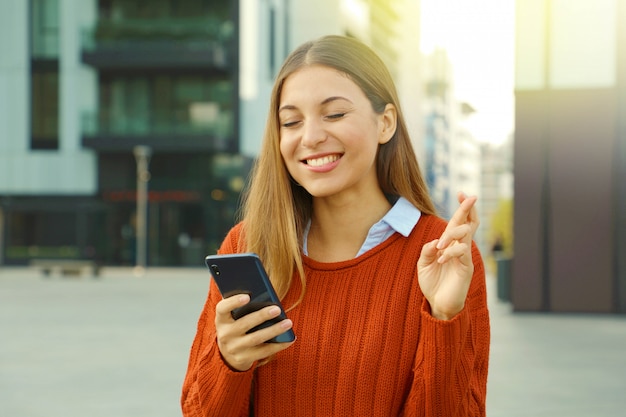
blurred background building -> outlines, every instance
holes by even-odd
[[[468,123],[476,111],[471,104],[458,99],[455,90],[454,68],[445,50],[438,49],[424,56],[422,61],[424,86],[423,91],[424,127],[423,138],[419,138],[425,149],[425,154],[420,158],[432,197],[440,215],[448,219],[458,207],[457,192],[462,191],[468,194],[479,196],[480,202],[478,206],[481,225],[475,239],[486,259],[488,259],[495,241],[501,239],[510,249],[512,241],[512,225],[506,216],[512,214],[503,210],[512,200],[513,195],[512,170],[512,137],[495,144],[484,141],[473,133]],[[495,265],[488,265],[493,269]]]
[[[111,253],[110,242],[98,248],[95,253],[106,252],[105,262],[133,262],[135,222],[140,219],[135,212],[135,161],[132,150],[137,144],[151,147],[148,217],[149,265],[196,264],[208,247],[217,245],[231,222],[248,163],[238,154],[238,3],[193,0],[179,1],[160,0],[156,1],[99,0],[91,3],[96,12],[94,21],[81,25],[81,62],[97,75],[97,101],[81,109],[82,144],[98,154],[98,191],[100,200],[109,206],[106,231],[109,242],[118,240],[121,244]],[[88,5],[78,1],[74,6],[90,14]]]
[[[626,2],[619,0],[517,0],[516,95],[514,235],[512,301],[515,309],[521,311],[596,312],[626,312]]]
[[[420,2],[416,0],[321,0],[315,3],[284,0],[4,0],[0,7],[0,264],[26,264],[38,258],[92,259],[106,265],[132,265],[136,262],[137,204],[137,175],[136,146],[147,146],[149,174],[140,175],[148,182],[147,225],[147,265],[201,265],[204,254],[213,253],[234,221],[241,191],[261,142],[273,80],[285,56],[302,42],[330,33],[356,37],[373,47],[385,62],[394,76],[417,155],[441,214],[446,218],[455,210],[457,189],[483,197],[483,184],[497,183],[503,169],[492,169],[499,156],[482,163],[485,151],[501,155],[475,137],[465,123],[475,114],[472,104],[455,99],[453,72],[443,50],[424,57],[420,51]],[[477,238],[483,250],[489,250],[490,234],[482,230]],[[485,203],[481,218],[491,217],[492,207]],[[501,197],[491,188],[485,195],[497,202]]]
[[[444,50],[439,49],[424,57],[423,66],[425,71],[424,84],[425,135],[423,141],[426,151],[425,157],[421,158],[425,164],[424,169],[431,194],[440,215],[448,219],[458,207],[457,192],[461,190],[469,194],[481,195],[481,152],[479,142],[467,128],[464,123],[476,110],[468,103],[458,101],[454,94],[454,78],[452,66]]]
[[[148,215],[149,265],[197,264],[209,247],[216,246],[230,224],[249,161],[238,154],[238,3],[201,0],[136,0],[11,0],[0,3],[2,57],[0,68],[0,201],[3,216],[2,251],[4,263],[19,264],[34,258],[90,258],[106,264],[133,264],[135,255],[136,193],[136,164],[132,149],[141,144],[151,149]]]

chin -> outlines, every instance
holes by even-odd
[[[330,189],[326,187],[307,187],[305,186],[303,187],[312,197],[317,198],[321,198],[330,197],[336,194],[337,194],[337,190],[333,189]]]
[[[308,192],[312,197],[316,198],[320,198],[331,197],[340,193],[346,189],[343,182],[339,183],[330,178],[322,179],[315,180],[305,179],[301,181],[298,181],[298,184]]]

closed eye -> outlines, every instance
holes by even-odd
[[[328,119],[334,120],[339,119],[345,116],[346,113],[335,113],[337,114],[332,114],[325,117]]]
[[[281,126],[285,128],[288,128],[296,126],[299,122],[300,121],[293,121],[289,122],[283,122]]]

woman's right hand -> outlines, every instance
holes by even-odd
[[[291,346],[294,342],[284,343],[264,343],[267,341],[283,333],[291,328],[293,324],[291,320],[287,319],[266,328],[247,334],[246,332],[267,320],[277,317],[280,313],[280,308],[276,306],[269,306],[244,316],[236,320],[231,316],[231,311],[250,302],[250,297],[244,293],[221,300],[216,307],[215,325],[219,350],[223,358],[230,367],[237,371],[247,371],[257,362],[273,355]]]

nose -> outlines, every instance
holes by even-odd
[[[327,134],[323,127],[322,121],[315,120],[313,119],[309,119],[304,123],[301,141],[302,146],[309,148],[314,148],[318,145],[326,140]]]

